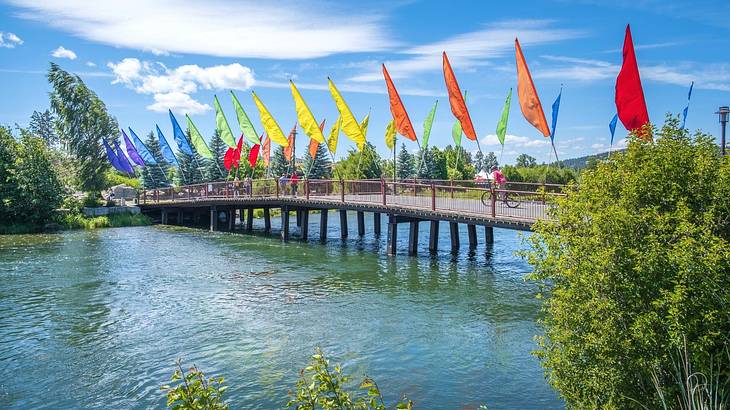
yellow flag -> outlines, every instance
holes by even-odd
[[[395,120],[391,120],[388,124],[386,129],[385,138],[385,142],[387,147],[392,151],[395,145],[396,135],[396,131]]]
[[[298,121],[306,135],[319,143],[325,143],[324,136],[314,116],[293,82],[290,79],[290,86],[295,105]]]
[[[368,113],[363,119],[360,124],[360,128],[361,128],[363,136],[366,137],[367,133],[368,126],[369,122],[369,117],[370,113]]]
[[[334,155],[336,154],[337,144],[340,131],[341,123],[341,119],[339,116],[334,123],[330,131],[327,141],[327,145],[330,152]]]
[[[255,93],[256,92],[252,92],[252,96],[260,114],[260,119],[266,133],[272,141],[284,147],[289,146],[288,140],[278,124]]]
[[[328,82],[330,92],[339,112],[341,120],[341,128],[344,134],[355,143],[360,151],[364,150],[365,142],[365,138],[362,129],[341,95],[329,77]]]

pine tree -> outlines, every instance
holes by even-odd
[[[55,119],[53,115],[48,109],[43,112],[34,111],[32,115],[28,126],[28,130],[31,134],[44,140],[49,147],[58,148],[60,144],[58,136],[55,130]]]
[[[289,163],[286,159],[284,155],[284,149],[281,145],[277,145],[273,153],[271,160],[271,172],[274,177],[279,177],[282,175],[288,175],[290,171]]]
[[[399,179],[409,179],[414,177],[416,172],[415,167],[415,161],[413,156],[407,149],[404,143],[403,143],[397,157],[397,167],[396,172]]]
[[[423,179],[446,179],[447,177],[445,162],[442,159],[441,151],[436,147],[432,147],[423,151],[421,158],[418,160],[423,162],[419,165],[418,174],[418,178]]]
[[[214,159],[206,159],[206,179],[210,181],[216,181],[225,179],[228,174],[224,166],[223,159],[226,152],[229,147],[221,138],[217,130],[216,130],[210,142],[209,148],[214,155]],[[241,162],[245,161],[247,157],[241,156]]]
[[[308,172],[308,179],[324,179],[331,178],[332,172],[332,164],[326,148],[324,144],[319,144],[315,155],[314,162],[309,152],[308,151],[303,162],[303,168],[305,172]]]
[[[151,154],[157,163],[157,165],[151,164],[147,164],[142,170],[142,181],[144,189],[152,189],[171,185],[170,184],[170,180],[168,175],[171,167],[170,166],[163,156],[159,142],[153,132],[149,132],[145,141],[145,144]]]
[[[492,167],[496,167],[500,165],[499,164],[496,156],[494,152],[490,152],[485,156],[481,169],[487,172],[491,172]]]
[[[478,172],[484,169],[485,156],[484,155],[481,151],[477,151],[474,157],[474,166],[476,171]]]
[[[177,157],[179,164],[179,170],[181,175],[176,175],[178,179],[178,185],[189,184],[194,184],[208,181],[209,180],[206,175],[205,159],[199,154],[191,144],[192,155],[179,151],[178,150]],[[189,132],[186,132],[186,137],[190,142]]]

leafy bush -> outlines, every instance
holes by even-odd
[[[106,181],[105,188],[108,188],[119,185],[126,185],[136,189],[140,188],[140,182],[138,178],[134,177],[130,177],[113,170],[108,170],[105,175]]]
[[[141,214],[116,214],[105,216],[101,216],[88,218],[80,214],[74,213],[68,213],[63,219],[62,224],[67,229],[93,229],[113,227],[144,226],[151,225],[152,221],[148,216]]]
[[[177,367],[171,379],[173,385],[167,385],[160,387],[167,397],[167,407],[174,410],[228,410],[228,405],[223,399],[223,394],[227,388],[224,384],[224,378],[220,377],[208,377],[194,365],[186,373],[182,366],[181,361],[179,358],[176,363]]]
[[[566,198],[558,200],[550,219],[536,224],[528,259],[535,269],[529,278],[541,282],[544,317],[541,322],[546,334],[539,339],[540,349],[537,353],[547,371],[548,380],[565,399],[568,405],[575,408],[641,408],[640,401],[650,408],[660,407],[661,400],[654,386],[656,381],[674,404],[681,393],[672,377],[674,366],[671,352],[678,351],[686,337],[688,356],[696,372],[718,374],[726,382],[730,376],[730,367],[726,361],[722,369],[713,371],[714,359],[721,356],[727,347],[730,328],[730,157],[721,157],[712,137],[698,132],[692,139],[686,130],[679,129],[677,120],[669,118],[653,144],[632,138],[625,152],[616,154],[583,175],[580,190],[569,191]]]

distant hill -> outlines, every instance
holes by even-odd
[[[609,153],[607,152],[591,155],[574,158],[561,161],[562,165],[568,167],[572,168],[576,170],[580,170],[587,167],[589,161],[595,160],[599,160],[607,158]]]

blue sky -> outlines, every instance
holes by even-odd
[[[74,0],[0,0],[0,86],[4,92],[0,104],[0,123],[26,125],[31,112],[47,108],[49,88],[44,76],[51,60],[76,73],[106,102],[108,108],[123,127],[131,126],[140,135],[153,129],[156,122],[168,134],[172,133],[166,110],[170,107],[177,114],[189,113],[202,133],[210,137],[214,128],[213,94],[217,94],[235,134],[238,129],[228,90],[233,88],[260,132],[258,113],[249,94],[254,89],[287,134],[296,120],[288,80],[293,78],[316,117],[334,121],[338,115],[326,87],[327,75],[333,79],[358,118],[372,111],[368,138],[387,156],[383,135],[391,114],[379,64],[386,63],[419,135],[423,120],[436,99],[440,100],[430,143],[442,147],[451,143],[452,117],[443,81],[440,52],[446,50],[461,86],[469,92],[468,105],[484,151],[500,151],[494,133],[509,88],[516,86],[513,37],[519,37],[548,118],[553,100],[564,85],[555,145],[562,159],[608,150],[608,123],[615,112],[613,87],[620,64],[625,25],[630,22],[651,120],[661,122],[666,112],[679,113],[684,107],[690,82],[696,81],[687,126],[718,135],[717,106],[730,104],[730,21],[726,17],[730,8],[726,1],[688,2],[643,0],[507,2],[444,1],[227,1],[157,1],[93,2]],[[518,153],[529,153],[544,162],[550,154],[549,142],[523,118],[515,98],[512,105],[503,162],[511,162]],[[337,154],[354,145],[342,135]],[[303,152],[307,138],[298,138],[298,152]],[[476,144],[464,139],[465,148],[476,151]],[[619,124],[616,142],[627,134]]]

